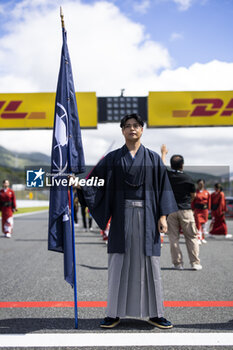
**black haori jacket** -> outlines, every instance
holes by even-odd
[[[101,229],[104,230],[110,217],[112,216],[108,241],[108,253],[125,253],[124,208],[124,189],[125,175],[124,162],[128,155],[129,150],[125,144],[123,147],[107,154],[97,165],[94,169],[91,175],[104,180],[104,186],[83,186],[83,193],[89,209],[93,217]],[[160,236],[158,229],[158,219],[163,215],[167,215],[178,210],[176,203],[167,174],[166,168],[158,154],[148,149],[141,145],[139,149],[140,156],[135,158],[136,162],[143,173],[145,199],[145,256],[160,256],[161,247]],[[132,177],[133,179],[134,170],[130,169]]]

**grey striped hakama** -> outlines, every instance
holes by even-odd
[[[164,317],[163,297],[160,272],[160,265],[159,263],[160,257],[154,256],[145,256],[144,249],[144,201],[134,200],[125,200],[125,238],[126,250],[125,254],[108,254],[108,304],[106,312],[108,317],[123,317],[127,316],[136,317]]]

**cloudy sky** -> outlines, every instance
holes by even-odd
[[[233,55],[232,34],[233,0],[124,0],[88,1],[54,0],[0,0],[0,92],[53,92],[56,88],[60,60],[61,36],[59,6],[62,5],[68,34],[68,42],[72,65],[76,91],[96,91],[97,96],[119,96],[121,88],[125,88],[125,96],[147,96],[149,91],[233,90]],[[162,143],[166,143],[170,153],[180,153],[184,155],[187,164],[202,165],[212,164],[230,165],[233,172],[232,141],[233,127],[218,128],[144,129],[143,143],[148,147],[158,152]],[[0,131],[0,145],[16,151],[36,151],[50,154],[51,146],[51,130],[36,131]],[[123,143],[119,125],[98,125],[98,130],[83,130],[82,134],[86,160],[88,164],[96,162],[114,139],[116,148]]]

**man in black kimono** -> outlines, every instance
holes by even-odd
[[[140,116],[135,113],[124,117],[121,122],[122,133],[125,139],[125,145],[121,148],[111,152],[102,159],[95,168],[92,175],[104,180],[104,186],[82,186],[86,202],[93,217],[101,229],[105,229],[110,216],[111,223],[108,241],[108,304],[105,318],[101,324],[102,328],[114,328],[120,321],[120,317],[130,316],[135,317],[148,317],[149,323],[160,328],[172,328],[172,324],[164,318],[163,298],[161,282],[159,261],[161,245],[160,240],[160,233],[167,231],[166,215],[178,210],[176,204],[167,175],[166,169],[158,154],[144,147],[140,141],[143,131],[143,122]]]

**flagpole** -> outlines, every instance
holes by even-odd
[[[71,215],[72,233],[72,239],[73,255],[73,259],[74,277],[74,304],[75,322],[75,328],[78,329],[78,315],[77,296],[77,290],[76,271],[76,263],[75,244],[75,238],[74,219],[74,214],[73,195],[73,190],[72,186],[70,186],[70,190],[71,208]]]
[[[73,259],[74,279],[74,304],[75,324],[75,328],[78,329],[78,314],[77,295],[77,290],[76,271],[76,263],[75,244],[75,238],[74,219],[74,214],[73,195],[73,188],[74,187],[70,186],[70,190],[71,210],[71,215],[72,235],[72,239]],[[61,27],[65,30],[64,16],[63,14],[62,7],[60,7]],[[68,152],[68,161],[70,164],[70,152]]]
[[[62,12],[62,8],[60,5],[60,12],[61,22],[62,28],[65,28],[64,19],[63,10]]]

